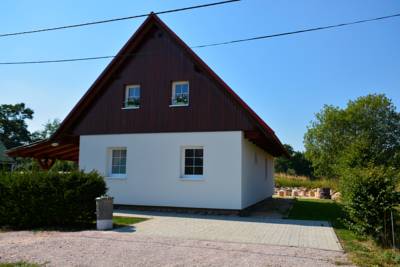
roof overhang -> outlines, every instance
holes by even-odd
[[[11,157],[29,157],[27,158],[62,160],[73,161],[77,162],[79,158],[79,139],[73,140],[69,142],[59,142],[49,139],[48,139],[26,145],[14,148],[6,151],[7,155]]]

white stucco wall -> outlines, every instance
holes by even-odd
[[[127,147],[127,179],[106,178],[109,194],[115,198],[114,203],[119,204],[165,206],[204,208],[233,209],[242,209],[242,198],[241,189],[242,185],[250,188],[245,192],[255,191],[259,196],[258,190],[249,186],[247,182],[242,182],[242,132],[238,131],[230,132],[164,133],[134,134],[102,135],[80,136],[80,147],[79,164],[80,168],[86,171],[96,170],[104,176],[108,176],[109,149],[115,147]],[[204,179],[199,181],[181,180],[181,149],[185,146],[204,146]],[[259,179],[256,177],[250,177],[251,172],[247,169],[246,174],[247,179]],[[252,199],[246,192],[246,203]],[[249,163],[245,160],[246,168],[250,167]],[[260,155],[260,166],[264,163]]]
[[[273,195],[274,185],[274,158],[266,152],[244,138],[242,138],[242,208],[245,208]]]

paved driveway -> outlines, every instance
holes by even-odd
[[[175,238],[202,240],[248,243],[287,246],[305,248],[312,248],[336,251],[343,251],[333,229],[328,222],[316,221],[308,221],[277,219],[269,219],[261,217],[216,216],[178,215],[168,213],[142,212],[119,211],[113,215],[127,216],[148,217],[153,219],[137,224],[135,229],[137,234]]]

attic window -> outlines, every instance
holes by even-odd
[[[125,89],[125,95],[124,108],[128,108],[126,109],[133,108],[139,108],[140,106],[140,85],[127,85]]]
[[[172,87],[172,95],[171,106],[188,106],[189,104],[189,82],[187,81],[176,81],[178,82],[173,82]]]

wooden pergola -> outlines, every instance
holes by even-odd
[[[12,157],[33,158],[37,160],[41,168],[45,170],[49,170],[54,164],[58,160],[64,160],[78,162],[79,158],[79,138],[73,138],[69,140],[56,141],[49,139],[44,140],[30,144],[18,147],[11,149],[6,152],[8,156]]]

